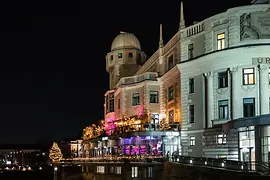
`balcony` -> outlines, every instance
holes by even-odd
[[[117,83],[116,88],[118,89],[120,86],[125,85],[131,84],[138,83],[142,82],[146,80],[157,81],[158,73],[154,72],[147,72],[145,73],[140,75],[128,77],[121,78],[119,82]]]

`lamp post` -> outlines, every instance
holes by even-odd
[[[57,172],[58,168],[55,164],[54,169],[54,180],[57,180]]]

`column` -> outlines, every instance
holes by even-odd
[[[238,96],[237,91],[238,93],[237,89],[239,86],[239,81],[238,83],[237,78],[240,78],[234,75],[238,72],[238,67],[234,67],[230,69],[230,74],[231,74],[230,78],[232,78],[232,83],[230,83],[230,88],[232,88],[232,93],[230,94],[232,103],[231,102],[232,106],[231,108],[230,106],[230,111],[232,111],[232,115],[231,120],[236,119],[240,117],[239,115],[238,108],[239,110],[239,105],[237,104],[238,100],[237,101]],[[242,104],[242,101],[241,102]]]
[[[269,99],[268,94],[269,90],[268,86],[269,82],[268,75],[268,69],[270,68],[264,65],[260,65],[258,69],[260,74],[260,78],[258,83],[260,83],[260,90],[259,88],[260,94],[259,98],[260,104],[260,112],[259,110],[260,115],[267,114],[269,113]]]
[[[212,127],[212,120],[214,120],[214,96],[213,89],[214,91],[213,82],[213,73],[211,72],[206,72],[208,73],[204,73],[204,74],[207,79],[207,107],[208,105],[207,110],[208,117],[207,122],[207,127],[205,128],[209,128]]]

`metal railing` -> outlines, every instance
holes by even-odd
[[[257,172],[261,174],[267,175],[270,171],[268,163],[258,162],[245,162],[229,160],[212,158],[197,157],[193,157],[183,156],[174,155],[173,157],[172,155],[172,162],[176,162],[178,163],[185,164],[193,166],[201,166],[220,169],[248,172]]]

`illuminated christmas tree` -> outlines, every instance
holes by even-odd
[[[59,147],[57,143],[54,142],[52,148],[51,147],[49,157],[52,161],[53,162],[60,162],[60,160],[61,160],[63,156]]]
[[[170,125],[166,120],[167,119],[162,119],[160,122],[160,130],[165,131],[165,130],[169,130],[171,128]]]

